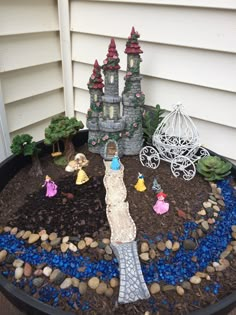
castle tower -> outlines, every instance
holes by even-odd
[[[117,151],[120,158],[123,154],[122,137],[122,132],[124,129],[125,122],[120,116],[120,104],[121,98],[119,95],[119,87],[118,70],[120,70],[118,53],[116,47],[114,39],[111,40],[108,50],[107,57],[104,61],[103,69],[105,78],[105,87],[104,96],[102,97],[103,105],[103,111],[102,116],[99,120],[99,125],[101,133],[101,138],[100,153],[103,158],[109,160],[113,157],[116,151]]]
[[[93,71],[92,75],[91,75],[89,80],[88,85],[90,96],[90,107],[87,114],[87,126],[89,130],[88,139],[88,147],[90,152],[95,153],[100,153],[100,141],[99,118],[100,114],[101,116],[102,110],[102,104],[103,86],[104,88],[103,80],[101,76],[101,69],[96,59],[95,61]]]
[[[127,70],[125,78],[125,86],[124,90],[122,94],[123,110],[123,115],[125,118],[125,136],[123,140],[124,154],[127,155],[134,155],[138,154],[142,147],[143,142],[142,119],[141,106],[143,106],[145,97],[141,89],[141,82],[142,76],[140,76],[140,63],[142,60],[140,56],[142,52],[140,48],[138,40],[139,36],[138,32],[135,31],[134,27],[133,27],[130,35],[126,44],[125,52],[127,55]]]

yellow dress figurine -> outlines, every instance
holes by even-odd
[[[140,173],[139,172],[138,179],[138,180],[135,186],[134,186],[136,190],[140,192],[144,192],[146,189],[146,187],[144,181],[144,176]]]
[[[76,185],[81,185],[85,183],[89,180],[89,178],[85,172],[81,167],[78,172],[76,181]]]

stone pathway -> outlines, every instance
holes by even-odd
[[[129,205],[126,200],[127,192],[123,179],[124,175],[124,166],[122,165],[120,171],[114,171],[110,169],[110,162],[104,161],[105,167],[104,185],[106,189],[106,202],[107,206],[106,211],[107,216],[111,230],[111,245],[119,262],[120,276],[120,286],[118,302],[121,303],[128,303],[133,302],[139,299],[146,299],[150,297],[148,289],[144,280],[137,251],[137,245],[135,240],[136,236],[136,226],[129,212]]]

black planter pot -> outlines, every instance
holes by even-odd
[[[7,298],[10,301],[20,310],[24,312],[28,315],[72,315],[75,313],[69,312],[65,312],[59,309],[43,303],[26,294],[24,291],[16,287],[8,281],[0,274],[0,290]],[[30,159],[25,158],[17,156],[18,157],[12,156],[5,160],[4,162],[0,163],[0,191],[4,188],[11,178],[23,167],[30,163]],[[236,305],[236,290],[232,293],[224,298],[219,302],[197,311],[191,312],[190,315],[225,315],[229,313]],[[81,130],[79,134],[74,140],[74,143],[77,147],[86,143],[88,138],[88,132],[85,130]],[[41,141],[40,145],[42,149],[41,155],[44,155],[50,153],[52,148],[45,146]],[[232,174],[236,177],[236,166],[233,166]],[[213,151],[211,154],[215,154]]]

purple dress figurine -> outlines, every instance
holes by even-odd
[[[57,193],[57,187],[58,187],[52,180],[48,175],[46,175],[44,184],[42,186],[43,188],[46,184],[46,197],[49,197],[50,198],[56,195]]]
[[[168,212],[169,208],[169,203],[168,203],[164,201],[167,196],[165,193],[161,192],[157,194],[157,197],[158,199],[156,203],[153,207],[153,210],[158,214],[163,214],[167,212]]]

